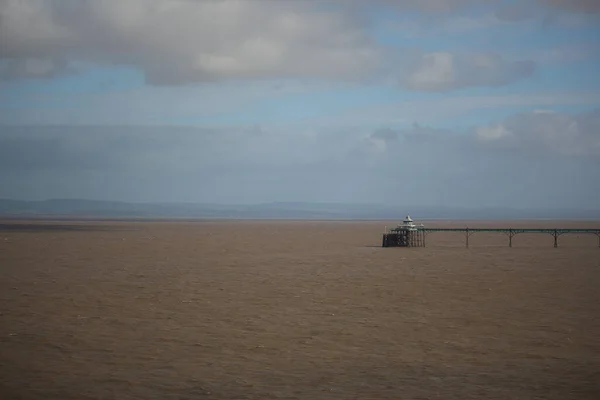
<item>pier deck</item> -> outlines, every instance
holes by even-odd
[[[558,247],[558,237],[564,234],[595,234],[598,238],[598,246],[600,249],[600,229],[590,228],[517,228],[471,228],[467,227],[461,228],[432,228],[420,226],[414,226],[410,231],[402,227],[391,229],[389,233],[384,233],[383,247],[394,247],[398,246],[405,247],[425,247],[425,238],[429,233],[436,232],[465,232],[465,245],[469,248],[469,237],[475,233],[480,232],[496,232],[505,234],[509,239],[508,245],[512,248],[512,238],[518,234],[525,233],[540,233],[549,234],[554,237],[554,248]],[[398,240],[397,237],[401,238],[406,237],[406,239]],[[419,240],[412,240],[413,236]]]

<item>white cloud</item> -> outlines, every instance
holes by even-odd
[[[489,141],[502,140],[513,136],[513,133],[504,126],[500,124],[495,124],[495,125],[479,127],[476,130],[476,134],[478,139],[485,141]]]

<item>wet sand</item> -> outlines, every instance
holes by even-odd
[[[382,228],[394,222],[260,221],[133,222],[13,221],[0,223],[0,393],[3,399],[551,399],[600,399],[600,249],[595,235],[564,235],[554,250],[552,235],[524,233],[513,238],[513,248],[508,248],[508,239],[500,233],[477,233],[470,238],[470,248],[465,249],[463,233],[431,233],[427,238],[427,248],[380,248]],[[468,222],[469,227],[599,227],[600,223],[556,221]],[[427,222],[428,226],[465,226],[467,222]]]

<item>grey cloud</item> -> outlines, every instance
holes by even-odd
[[[538,0],[542,3],[559,8],[571,11],[582,12],[588,12],[595,13],[600,12],[600,1],[596,0]]]
[[[516,157],[533,160],[537,157],[554,157],[572,161],[578,158],[586,158],[600,163],[600,108],[578,114],[570,114],[544,110],[537,110],[513,115],[500,122],[474,127],[468,132],[458,132],[425,126],[415,123],[412,127],[405,129],[378,129],[369,136],[369,140],[383,140],[386,145],[386,151],[395,154],[402,149],[409,148],[418,152],[439,147],[450,152],[465,152],[475,156],[479,154],[486,157],[501,149],[503,155],[511,154]]]
[[[477,128],[472,132],[453,132],[416,124],[404,129],[379,129],[371,132],[360,129],[331,130],[308,134],[292,133],[261,128],[207,130],[194,128],[146,127],[1,127],[0,135],[0,197],[25,198],[71,197],[131,201],[179,201],[241,203],[273,201],[311,201],[395,203],[407,193],[418,193],[418,198],[426,204],[473,206],[505,204],[513,201],[515,206],[557,206],[592,207],[600,202],[600,176],[598,142],[600,111],[577,115],[539,112],[517,115],[502,122],[495,133],[495,125]],[[564,192],[577,197],[577,205],[568,204]],[[503,143],[505,130],[518,139]]]
[[[374,0],[386,4],[391,5],[402,10],[416,10],[424,12],[449,12],[459,10],[470,5],[495,4],[500,4],[507,14],[513,16],[520,15],[521,11],[516,10],[522,7],[516,5],[513,8],[512,5],[506,6],[506,2],[502,0],[399,0]],[[566,9],[571,11],[594,12],[600,11],[600,2],[597,0],[537,0],[538,3],[549,6]],[[512,11],[507,10],[512,8]]]
[[[533,207],[578,205],[593,208],[600,200],[600,129],[600,109],[591,112],[575,115],[541,112],[516,115],[500,124],[515,134],[519,140],[504,142],[504,135],[481,135],[483,129],[497,129],[496,125],[475,128],[473,134],[453,132],[416,125],[409,129],[396,130],[398,141],[388,142],[378,155],[382,163],[379,173],[387,175],[390,193],[417,193],[427,202],[432,195],[445,204],[461,204],[473,207],[483,205],[510,205],[520,207],[526,204]]]
[[[449,130],[422,126],[416,123],[408,129],[378,129],[369,136],[370,141],[385,141],[384,152],[392,154],[396,154],[408,148],[416,152],[426,152],[436,149],[440,151],[445,150],[450,154],[469,154],[469,157],[500,155],[509,158],[518,158],[535,162],[536,158],[550,158],[574,161],[578,159],[587,159],[596,163],[600,163],[600,108],[577,114],[571,114],[545,110],[537,110],[513,115],[500,122],[475,127],[467,132],[456,132]],[[402,156],[410,158],[410,153]]]
[[[521,3],[511,3],[509,4],[505,4],[498,7],[494,14],[499,20],[509,22],[515,22],[525,20],[531,18],[535,15],[532,8],[529,4]]]
[[[600,108],[593,111],[577,115],[571,115],[541,110],[533,112],[519,114],[499,123],[480,127],[475,130],[475,136],[481,145],[493,149],[509,149],[529,154],[533,153],[555,155],[600,158]]]
[[[347,151],[360,141],[360,137],[337,134],[315,137],[303,135],[292,135],[260,129],[221,129],[217,131],[193,128],[151,127],[5,127],[0,128],[0,197],[21,198],[69,197],[147,201],[193,201],[247,203],[274,200],[292,200],[297,196],[313,202],[323,198],[332,200],[338,195],[354,196],[354,188],[348,185],[349,176],[364,176],[367,171],[361,171],[361,163],[349,158]]]
[[[537,67],[533,61],[525,60],[511,62],[503,59],[500,55],[492,53],[462,54],[447,52],[426,53],[405,73],[401,74],[401,84],[406,87],[415,90],[442,91],[471,86],[495,86],[507,84],[532,76],[535,72]]]
[[[500,3],[494,14],[499,20],[509,22],[515,22],[529,19],[548,11],[540,8],[535,8],[531,3],[523,2],[517,2],[513,3]],[[580,13],[596,13],[600,12],[600,1],[596,0],[537,0],[540,4],[551,8],[558,11],[566,11]],[[558,18],[555,14],[554,18]]]
[[[10,79],[27,77],[28,78],[44,78],[56,75],[68,73],[73,71],[64,59],[40,58],[25,58],[23,59],[10,59],[0,64],[0,79]]]
[[[322,137],[316,138],[265,131],[258,126],[241,129],[210,129],[187,127],[160,127],[126,126],[121,127],[83,126],[5,126],[0,129],[0,168],[8,170],[23,169],[31,170],[40,169],[64,172],[72,169],[87,170],[113,170],[126,169],[140,171],[162,169],[172,171],[193,171],[212,168],[239,169],[255,168],[260,169],[276,168],[288,165],[304,165],[322,161],[336,155],[336,149],[325,149],[331,143],[323,141]]]
[[[378,140],[382,140],[386,142],[392,142],[398,139],[398,133],[395,131],[391,129],[387,128],[382,128],[384,129],[379,129],[372,133],[370,137],[373,139]]]
[[[265,129],[257,125],[243,129],[211,129],[176,127],[95,127],[89,126],[73,127],[63,126],[47,127],[5,126],[0,128],[0,167],[3,171],[30,170],[53,170],[63,173],[73,170],[128,170],[141,172],[157,170],[187,172],[200,172],[214,168],[236,170],[276,170],[282,168],[310,168],[323,165],[338,165],[341,170],[366,162],[385,168],[386,153],[393,161],[401,151],[408,150],[400,159],[415,161],[428,151],[456,154],[465,151],[482,154],[500,149],[507,150],[515,154],[560,156],[569,158],[583,156],[600,158],[600,108],[586,113],[572,115],[541,110],[518,114],[498,123],[474,128],[472,132],[456,132],[415,124],[409,128],[399,129],[382,128],[366,133],[362,129],[323,131],[317,134],[290,133]],[[371,152],[373,145],[379,146],[376,153]]]
[[[300,76],[350,79],[360,77],[376,68],[380,57],[380,50],[366,34],[360,21],[349,13],[319,11],[314,2],[230,1],[181,1],[139,0],[118,1],[62,0],[0,0],[0,58],[11,60],[13,68],[22,67],[12,75],[38,75],[41,68],[43,73],[58,72],[49,67],[56,59],[133,65],[143,70],[150,82],[162,84],[179,84],[196,81],[210,81],[231,78],[247,78]],[[38,68],[26,68],[36,60]]]
[[[402,129],[378,129],[369,136],[369,141],[383,141],[386,145],[384,151],[394,159],[398,154],[402,154],[401,159],[411,162],[414,162],[421,158],[423,153],[433,150],[436,154],[444,149],[449,153],[460,152],[470,144],[466,135],[457,135],[448,130],[429,127],[414,123],[411,127]]]
[[[401,11],[415,11],[434,14],[445,14],[459,11],[469,6],[476,5],[492,4],[502,0],[399,0],[374,0],[370,2],[374,2],[387,5]],[[357,2],[361,2],[361,0],[356,0]]]
[[[346,9],[341,2],[283,1],[220,1],[102,0],[0,0],[0,58],[3,62],[0,77],[7,78],[35,76],[42,77],[69,72],[71,62],[128,65],[141,69],[149,83],[160,85],[181,85],[193,82],[208,82],[245,79],[305,77],[338,80],[357,80],[388,76],[393,67],[400,71],[404,85],[416,90],[447,90],[466,86],[501,85],[530,76],[536,68],[532,61],[508,62],[493,54],[461,55],[443,52],[420,55],[410,54],[394,57],[390,50],[378,45],[368,32],[369,21],[362,13]],[[394,1],[380,1],[400,11],[418,11],[443,14],[477,2],[464,0]],[[465,25],[467,18],[459,21],[459,25]]]

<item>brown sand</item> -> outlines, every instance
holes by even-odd
[[[209,222],[43,222],[47,226],[16,230],[6,221],[0,228],[0,397],[4,399],[561,399],[600,399],[600,252],[596,235],[563,236],[554,250],[551,235],[527,234],[516,236],[512,250],[502,234],[475,234],[465,250],[463,234],[431,233],[425,249],[379,248],[385,222]],[[473,227],[489,225],[598,227],[599,223],[538,222],[468,224]],[[441,222],[437,226],[466,224]]]

